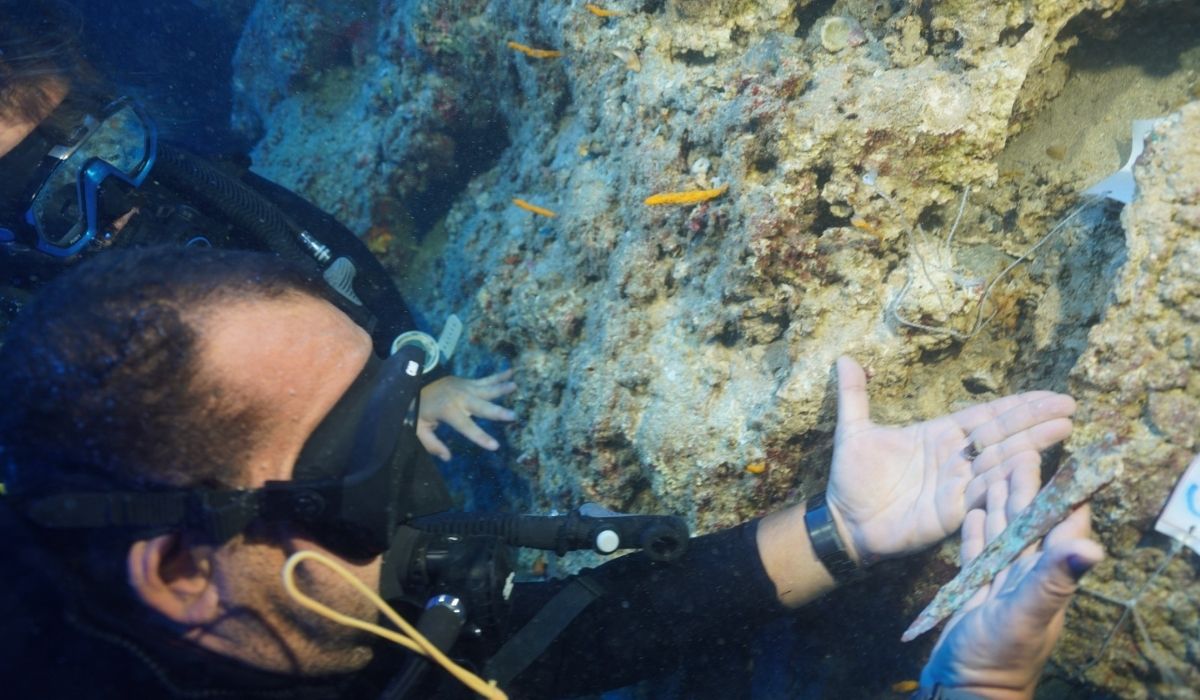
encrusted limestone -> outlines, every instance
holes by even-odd
[[[1193,4],[1152,0],[948,0],[907,3],[758,1],[602,3],[622,15],[598,18],[579,2],[388,0],[345,25],[277,0],[260,0],[243,39],[243,56],[264,50],[255,37],[299,38],[239,65],[240,125],[261,136],[254,157],[260,171],[308,195],[355,228],[404,277],[408,297],[433,328],[451,311],[465,319],[469,344],[456,360],[459,373],[472,374],[506,357],[519,369],[518,423],[506,433],[508,463],[534,494],[521,508],[564,509],[590,499],[616,509],[683,512],[701,532],[771,510],[819,489],[827,471],[833,419],[831,368],[837,355],[850,352],[868,367],[875,420],[904,422],[1025,388],[1069,388],[1081,398],[1077,446],[1114,429],[1126,437],[1126,484],[1106,491],[1097,505],[1097,528],[1114,555],[1088,584],[1120,596],[1157,565],[1162,539],[1142,538],[1194,444],[1199,385],[1191,328],[1199,317],[1194,143],[1196,107],[1190,105],[1157,133],[1141,172],[1143,196],[1117,223],[1113,207],[1093,203],[1055,230],[1080,201],[1077,193],[1121,164],[1115,143],[1128,138],[1128,119],[1175,111],[1195,95],[1195,40],[1166,38],[1177,25],[1198,22]],[[1072,613],[1057,672],[1078,685],[1134,697],[1171,694],[1175,679],[1194,683],[1197,628],[1190,559],[1179,558],[1142,604],[1163,662],[1157,671],[1126,633],[1093,670],[1080,671],[1082,654],[1115,612],[1089,600]],[[1103,82],[1104,70],[1071,57],[1101,55],[1144,74],[1140,49],[1079,48],[1108,32],[1180,50],[1155,94],[1136,93],[1137,80]],[[712,201],[680,207],[646,207],[651,193],[724,186],[729,190]],[[940,565],[905,582],[907,621],[948,576]],[[535,59],[507,48],[506,41],[563,51],[560,59]],[[824,46],[821,26],[834,18],[846,23],[846,41]],[[514,196],[555,211],[549,220],[511,205]],[[319,75],[303,68],[304,56],[327,56]],[[1072,71],[1097,79],[1073,85]]]
[[[1153,533],[1153,522],[1195,452],[1200,431],[1200,172],[1200,102],[1193,102],[1171,116],[1152,133],[1136,169],[1138,197],[1122,214],[1128,254],[1104,319],[1089,331],[1088,346],[1071,373],[1071,390],[1079,401],[1078,426],[1069,445],[1077,449],[1116,437],[1115,452],[1123,463],[1123,472],[1094,502],[1096,528],[1110,555],[1085,586],[1121,600],[1132,596],[1166,555],[1168,539]],[[1192,698],[1200,683],[1196,654],[1200,649],[1200,591],[1194,557],[1177,557],[1149,586],[1136,607],[1149,635],[1142,637],[1131,620],[1094,665],[1088,665],[1100,650],[1099,643],[1115,625],[1123,609],[1090,596],[1080,596],[1068,624],[1066,637],[1055,659],[1062,671],[1128,697]]]

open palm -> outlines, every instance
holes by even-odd
[[[958,529],[968,509],[981,505],[989,484],[1004,479],[1019,466],[1040,463],[1040,452],[1070,435],[1074,400],[1068,396],[1044,390],[1008,396],[906,427],[878,426],[870,421],[865,372],[853,359],[844,356],[838,360],[838,414],[833,462],[827,493],[831,510],[849,535],[852,554],[866,562],[917,551],[943,539]]]

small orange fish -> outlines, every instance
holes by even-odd
[[[605,18],[621,16],[623,13],[613,10],[609,10],[592,3],[589,3],[584,6],[589,12],[598,17]]]
[[[518,207],[527,211],[549,218],[553,218],[557,216],[556,212],[543,207],[538,206],[519,198],[513,198],[512,203]]]
[[[535,48],[513,41],[508,41],[506,45],[510,48],[533,58],[543,59],[560,57],[563,52],[556,50]]]
[[[715,189],[693,190],[677,192],[659,193],[646,198],[643,203],[648,206],[679,204],[689,204],[703,202],[717,197],[724,193],[728,188],[727,184]]]

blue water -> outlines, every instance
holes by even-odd
[[[114,0],[110,2],[85,2],[73,0],[70,4],[76,7],[84,22],[84,43],[87,56],[101,73],[116,82],[120,92],[136,96],[148,106],[166,136],[204,154],[220,154],[245,150],[251,145],[228,129],[232,100],[232,59],[241,28],[186,0]]]

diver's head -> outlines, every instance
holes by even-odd
[[[89,537],[124,531],[127,539],[108,549],[112,576],[94,585],[124,586],[134,601],[202,646],[263,668],[304,674],[356,669],[370,658],[369,643],[298,608],[281,589],[279,572],[287,555],[302,547],[339,555],[369,587],[378,588],[381,557],[333,550],[319,526],[267,511],[289,505],[264,497],[232,533],[218,531],[227,514],[211,502],[189,501],[176,519],[155,520],[179,496],[203,493],[264,495],[272,481],[287,498],[296,465],[329,415],[361,386],[370,387],[389,371],[388,361],[373,360],[370,336],[327,301],[323,285],[272,256],[237,251],[129,249],[94,257],[54,280],[13,326],[0,353],[6,370],[1,380],[0,437],[9,466],[8,488],[24,513],[57,538],[87,552]],[[301,569],[301,588],[338,608],[370,618],[360,598],[328,571]],[[83,495],[115,493],[129,499],[104,503],[101,521],[127,505],[134,521],[92,523]],[[353,492],[335,477],[352,469],[327,463],[333,485],[315,486],[313,493],[335,497]],[[138,495],[164,496],[140,521]],[[338,456],[336,436],[316,455]],[[364,367],[385,365],[364,383]],[[341,523],[370,529],[374,522]],[[348,428],[333,433],[356,435]]]
[[[0,157],[19,142],[20,129],[29,130],[50,114],[69,91],[86,92],[99,88],[100,80],[82,57],[80,47],[82,20],[70,6],[55,0],[0,0]]]

